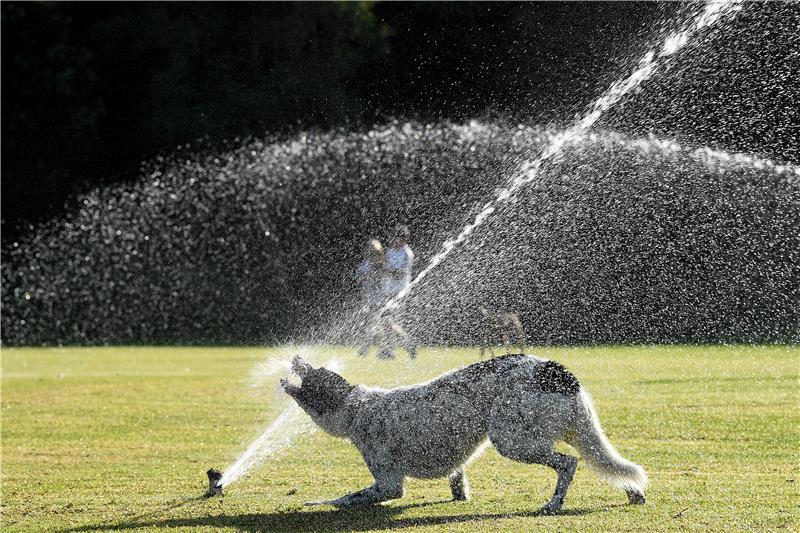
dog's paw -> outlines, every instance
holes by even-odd
[[[539,509],[535,514],[542,515],[551,515],[559,513],[562,509],[562,505],[553,502],[550,502]]]
[[[647,502],[644,494],[636,491],[627,491],[627,495],[629,500],[629,503],[633,505],[643,505]]]

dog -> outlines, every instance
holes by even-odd
[[[621,457],[605,437],[589,396],[572,373],[558,363],[523,354],[512,354],[480,362],[443,375],[429,382],[388,390],[352,385],[340,375],[325,368],[315,368],[298,356],[293,359],[291,369],[301,380],[299,387],[282,378],[281,386],[322,429],[333,436],[348,439],[359,449],[374,479],[374,485],[335,499],[306,503],[342,507],[374,504],[403,497],[405,478],[449,478],[453,500],[467,500],[470,494],[465,468],[490,442],[503,457],[524,463],[545,465],[557,471],[557,481],[553,496],[540,510],[541,514],[560,511],[577,465],[577,458],[553,451],[554,442],[562,440],[573,446],[598,474],[627,493],[630,504],[644,504],[647,478],[642,467]]]

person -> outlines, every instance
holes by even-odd
[[[482,358],[487,351],[490,358],[494,356],[494,350],[496,339],[501,339],[507,354],[511,354],[511,347],[514,346],[517,353],[523,353],[526,339],[522,323],[518,315],[512,312],[504,312],[494,313],[482,306],[480,310],[484,320],[488,327],[489,333],[489,337],[488,341],[484,340],[480,347],[480,357]],[[512,344],[512,338],[516,341]]]
[[[411,284],[414,255],[409,245],[410,231],[407,225],[398,225],[395,230],[390,242],[390,246],[386,251],[381,286],[383,298],[388,301]],[[398,337],[402,339],[402,343],[412,359],[416,357],[416,342],[405,330],[394,316],[388,313],[383,319],[380,349],[378,354],[379,358],[389,359],[394,357],[394,340]]]
[[[356,269],[356,276],[360,286],[361,340],[358,353],[361,357],[366,356],[370,347],[377,336],[377,328],[375,315],[383,303],[381,287],[381,278],[383,273],[385,260],[385,251],[379,240],[371,239],[368,244],[365,251],[365,257],[358,265]]]

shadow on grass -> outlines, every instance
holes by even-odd
[[[246,532],[299,531],[367,531],[375,529],[399,529],[462,523],[475,521],[522,517],[551,516],[574,516],[592,513],[594,509],[568,509],[554,515],[544,515],[536,511],[501,513],[447,514],[446,515],[394,518],[407,509],[453,503],[449,500],[440,501],[394,506],[376,506],[353,509],[314,511],[294,510],[270,513],[223,514],[190,518],[180,518],[156,520],[140,520],[92,525],[66,530],[72,532],[85,532],[111,529],[116,530],[137,529],[201,527],[222,528],[231,528]]]

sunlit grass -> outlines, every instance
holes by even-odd
[[[9,531],[187,528],[245,531],[411,529],[438,530],[637,530],[708,529],[798,530],[798,517],[798,378],[800,347],[635,347],[541,348],[530,350],[565,363],[592,393],[607,434],[623,455],[644,466],[651,478],[647,507],[627,507],[625,497],[580,465],[562,515],[542,517],[532,514],[549,498],[555,477],[543,467],[521,465],[502,458],[490,449],[468,469],[474,497],[470,502],[450,503],[447,480],[408,480],[405,498],[377,508],[347,511],[303,507],[303,501],[337,496],[370,483],[370,476],[353,446],[318,432],[301,436],[292,447],[230,487],[223,499],[197,499],[206,488],[205,469],[227,466],[286,403],[277,389],[278,372],[254,384],[251,375],[257,363],[269,357],[288,357],[284,349],[134,348],[4,349],[2,353],[2,530]],[[356,359],[347,348],[328,347],[314,354],[315,361],[340,360],[343,374],[353,381],[387,385],[427,379],[445,370],[476,361],[477,349],[425,348],[414,363],[402,357],[392,362]]]

